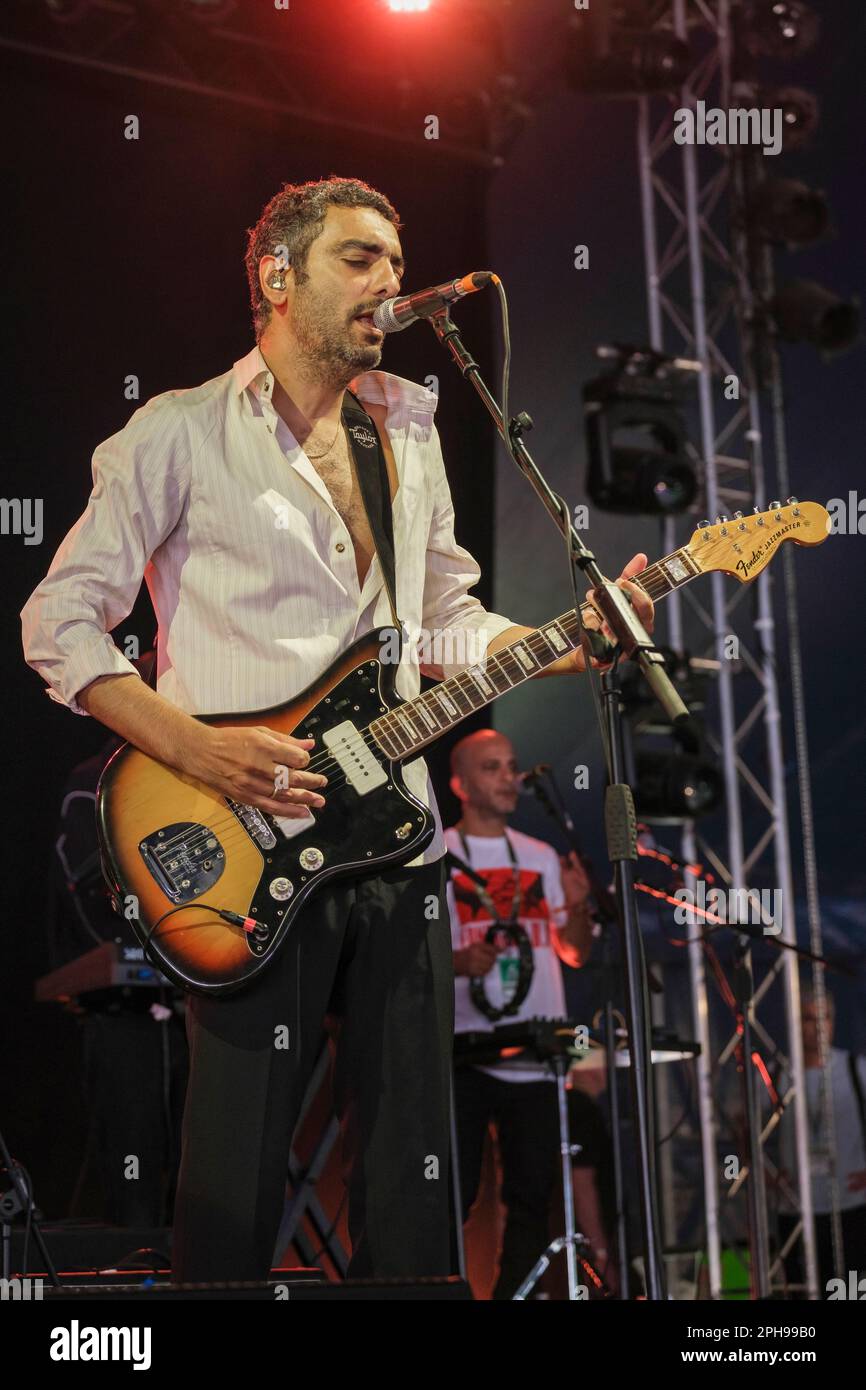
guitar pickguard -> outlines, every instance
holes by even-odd
[[[327,803],[323,808],[310,808],[308,817],[285,820],[268,815],[263,818],[274,831],[276,844],[264,853],[264,871],[249,911],[259,925],[247,938],[248,950],[258,957],[275,948],[282,934],[284,920],[294,920],[304,900],[322,880],[373,872],[411,859],[428,844],[433,832],[432,818],[403,787],[399,772],[364,731],[370,723],[392,705],[379,688],[384,675],[379,661],[367,661],[353,670],[300,721],[292,733],[298,739],[314,737],[313,765],[327,753],[329,783],[322,789]]]

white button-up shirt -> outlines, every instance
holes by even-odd
[[[193,389],[164,392],[137,410],[123,429],[100,445],[93,454],[93,488],[85,511],[62,542],[48,571],[21,611],[25,660],[47,681],[49,696],[81,715],[77,694],[99,676],[138,673],[109,635],[132,609],[144,577],[157,618],[157,692],[190,714],[243,713],[280,704],[300,694],[358,635],[393,622],[378,556],[360,586],[353,542],[324,482],[272,404],[274,379],[257,346],[231,370]],[[481,577],[477,562],[455,539],[453,506],[433,417],[438,399],[428,389],[386,372],[374,371],[357,376],[350,387],[363,402],[382,404],[400,484],[393,501],[397,612],[413,642],[429,632],[469,636],[463,650],[448,636],[434,659],[448,677],[477,661],[491,639],[513,623],[487,610],[468,592]],[[436,837],[412,866],[440,858],[445,849],[440,817],[423,757],[404,765],[406,786],[435,814]],[[401,661],[396,678],[398,694],[408,699],[421,691],[418,658]]]

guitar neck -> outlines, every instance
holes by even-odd
[[[370,731],[388,758],[401,762],[418,754],[464,719],[543,670],[580,644],[580,627],[575,609],[571,610],[487,657],[484,661],[438,683],[429,690],[371,722]],[[648,567],[633,581],[656,602],[702,573],[687,547],[683,547]],[[582,620],[595,611],[588,600],[580,608]]]

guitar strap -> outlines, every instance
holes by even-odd
[[[379,432],[373,420],[353,393],[345,390],[342,416],[355,465],[355,469],[361,494],[388,596],[394,627],[403,635],[403,628],[397,614],[393,514],[387,464]]]

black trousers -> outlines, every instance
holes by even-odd
[[[350,1277],[436,1276],[449,1274],[449,1107],[454,998],[453,966],[442,860],[419,868],[394,870],[323,889],[301,913],[279,956],[253,985],[225,998],[190,996],[187,1014],[190,1070],[175,1209],[173,1275],[175,1281],[258,1280],[268,1277],[284,1202],[290,1144],[310,1074],[323,1045],[326,1013],[340,1018],[333,1087],[343,1140],[343,1175],[348,1187],[348,1217],[352,1248]]]
[[[454,1079],[455,1109],[463,1221],[467,1219],[478,1192],[485,1134],[490,1119],[496,1120],[503,1177],[501,1197],[507,1211],[498,1277],[493,1298],[510,1299],[549,1243],[549,1213],[558,1171],[560,1145],[556,1085],[552,1080],[532,1082],[503,1081],[473,1067],[457,1068]]]

